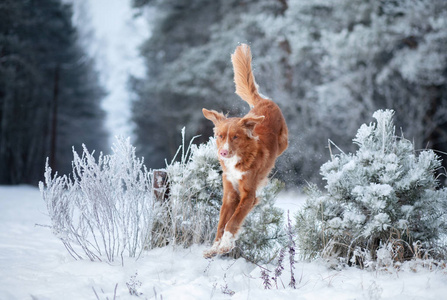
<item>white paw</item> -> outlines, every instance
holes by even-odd
[[[214,242],[211,248],[203,252],[204,259],[205,258],[211,258],[217,255],[220,242],[220,240]]]
[[[230,232],[229,231],[225,231],[220,242],[217,253],[220,254],[224,254],[230,252],[235,246],[235,242],[237,238],[237,237]]]

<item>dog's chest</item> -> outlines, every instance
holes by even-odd
[[[228,159],[223,160],[224,163],[226,168],[225,175],[226,175],[226,179],[232,183],[233,186],[237,191],[239,183],[245,173],[236,168],[236,164],[239,162],[240,158],[235,155],[234,156]]]

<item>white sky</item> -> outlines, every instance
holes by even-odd
[[[81,35],[85,37],[84,43],[90,55],[96,58],[97,69],[100,74],[102,84],[109,94],[103,101],[103,106],[107,113],[106,126],[110,133],[112,143],[115,135],[132,136],[132,127],[130,120],[130,102],[133,96],[127,88],[128,79],[130,74],[141,78],[145,72],[143,61],[139,56],[138,47],[149,35],[149,27],[146,17],[133,18],[136,11],[130,7],[131,0],[71,0],[74,6],[74,21],[81,31]]]

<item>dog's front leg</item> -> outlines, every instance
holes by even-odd
[[[240,200],[234,212],[229,220],[226,224],[223,235],[219,244],[217,253],[220,254],[228,253],[230,251],[234,248],[238,233],[243,222],[245,218],[257,203],[256,194],[256,187],[253,185],[247,182],[240,181],[239,190]]]
[[[211,248],[207,250],[203,254],[205,258],[209,258],[215,256],[218,252],[219,247],[224,231],[226,225],[232,216],[239,202],[239,193],[234,188],[232,184],[228,181],[227,181],[225,176],[223,176],[223,192],[224,192],[218,225],[215,239]]]

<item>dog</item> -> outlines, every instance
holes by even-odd
[[[228,118],[223,114],[213,110],[202,109],[204,116],[214,123],[214,132],[216,140],[218,158],[223,170],[222,180],[223,184],[223,196],[216,236],[212,247],[203,253],[204,257],[208,258],[230,252],[234,248],[238,233],[246,216],[258,202],[256,191],[267,183],[267,178],[277,159],[288,147],[288,129],[280,108],[271,100],[260,95],[252,70],[251,63],[252,59],[250,47],[245,44],[240,44],[231,56],[234,72],[234,80],[236,88],[236,94],[250,105],[251,109],[243,118],[234,117]]]

